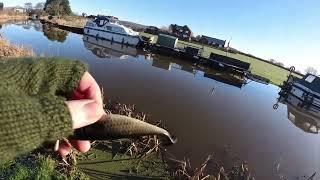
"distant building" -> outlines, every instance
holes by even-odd
[[[22,7],[18,6],[14,7],[13,8],[14,13],[15,12],[22,13],[26,12],[26,9]]]
[[[226,40],[223,40],[219,39],[206,36],[203,35],[200,39],[200,42],[205,44],[212,45],[212,46],[224,48],[226,43]]]
[[[150,26],[146,28],[145,32],[149,34],[158,35],[160,33],[159,28],[158,28],[154,26]]]
[[[191,40],[191,38],[193,35],[191,30],[187,25],[181,26],[180,26],[176,24],[172,24],[169,26],[169,30],[170,34],[181,39],[187,40]]]

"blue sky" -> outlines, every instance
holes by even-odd
[[[299,70],[303,71],[306,67],[310,66],[314,67],[320,71],[320,0],[270,0],[266,1],[248,0],[231,0],[227,1],[215,0],[202,0],[186,1],[164,0],[142,0],[138,1],[130,0],[69,0],[73,11],[78,13],[85,12],[89,14],[102,14],[118,16],[120,19],[127,20],[148,25],[166,26],[172,23],[185,24],[189,25],[195,34],[204,34],[215,37],[228,40],[232,38],[231,42],[231,46],[238,49],[266,59],[272,58],[283,63],[287,66],[295,65]],[[25,0],[4,0],[5,6],[22,5],[27,1]],[[33,3],[42,2],[41,0],[28,0]]]

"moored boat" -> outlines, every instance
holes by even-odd
[[[287,81],[284,82],[280,92],[279,91],[280,98],[279,96],[278,101],[273,107],[275,110],[279,107],[278,103],[281,103],[287,105],[287,115],[289,120],[298,127],[304,131],[308,133],[316,133],[314,134],[320,133],[320,77],[312,74],[307,74],[301,79],[295,77],[290,74]]]
[[[92,36],[113,42],[119,43],[132,46],[138,46],[138,45],[142,40],[138,32],[136,32],[131,29],[120,24],[119,24],[118,20],[103,16],[98,16],[92,20],[88,21],[84,28],[84,34],[87,35]]]
[[[280,92],[280,97],[292,105],[301,109],[303,109],[315,115],[320,116],[320,77],[312,74],[306,74],[302,79],[296,78],[290,75],[287,81],[285,82],[284,83]]]

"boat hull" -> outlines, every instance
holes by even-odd
[[[319,116],[320,118],[320,107],[319,105],[320,99],[315,96],[313,95],[315,94],[309,94],[310,92],[309,93],[295,84],[294,84],[291,89],[287,94],[286,96],[282,96],[280,100],[280,101],[284,101],[288,103],[293,106],[308,112],[316,116]]]
[[[138,36],[134,36],[125,34],[102,30],[94,28],[85,27],[84,30],[84,34],[87,35],[102,39],[107,40],[114,42],[132,46],[139,46],[137,45],[141,42],[141,38]]]

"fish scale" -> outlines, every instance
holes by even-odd
[[[137,138],[142,136],[153,135],[157,135],[165,139],[165,142],[162,144],[168,145],[177,143],[177,139],[168,132],[167,130],[137,119],[131,117],[115,114],[105,114],[100,120],[93,124],[79,129],[75,130],[73,137],[74,139],[83,140],[109,140],[127,138]]]

